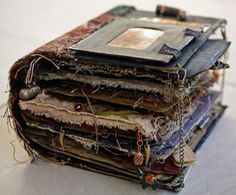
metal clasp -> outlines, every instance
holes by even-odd
[[[201,31],[192,30],[192,29],[187,28],[184,30],[186,36],[187,35],[195,37],[193,38],[196,39],[201,35]]]
[[[159,51],[159,53],[163,54],[172,55],[174,56],[175,60],[179,58],[182,54],[183,53],[179,50],[168,46],[169,45],[164,44],[163,45]]]

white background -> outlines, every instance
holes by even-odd
[[[10,67],[16,60],[34,49],[56,37],[111,8],[118,4],[129,4],[141,9],[154,11],[157,3],[180,7],[192,14],[208,16],[222,17],[228,19],[228,32],[229,38],[233,43],[230,50],[231,54],[229,61],[232,70],[227,71],[225,101],[230,106],[223,118],[205,144],[198,155],[198,165],[194,166],[186,184],[185,189],[179,194],[202,194],[206,195],[225,194],[236,194],[236,166],[235,168],[236,156],[235,142],[236,134],[235,124],[236,118],[236,105],[234,101],[236,100],[236,69],[233,62],[236,61],[236,50],[235,46],[236,40],[236,0],[207,0],[203,1],[183,0],[122,0],[118,1],[114,0],[47,0],[0,0],[0,114],[4,113],[4,106],[2,106],[7,100],[7,81],[8,71]],[[16,163],[12,157],[13,149],[9,142],[16,140],[13,131],[9,134],[7,130],[6,120],[1,118],[0,121],[0,195],[7,194],[82,194],[170,194],[166,191],[158,191],[154,192],[150,189],[143,191],[140,186],[135,184],[111,177],[106,176],[69,167],[64,167],[39,161],[37,166],[27,163]],[[16,157],[21,160],[26,160],[27,156],[16,141],[14,144],[16,148]]]

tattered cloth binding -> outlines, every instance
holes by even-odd
[[[17,61],[10,70],[10,78],[9,115],[12,120],[15,129],[26,150],[33,159],[41,158],[68,165],[141,183],[143,187],[162,188],[179,191],[183,188],[185,179],[190,167],[197,162],[195,153],[225,109],[221,103],[225,68],[230,67],[225,63],[224,55],[230,44],[226,39],[225,27],[226,20],[187,15],[184,11],[168,7],[158,6],[155,12],[140,11],[128,6],[118,6],[79,27],[44,45]]]

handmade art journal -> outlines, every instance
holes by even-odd
[[[118,6],[42,46],[15,62],[10,71],[9,117],[20,140],[24,145],[25,149],[33,160],[40,158],[49,160],[53,162],[76,167],[140,183],[142,187],[163,188],[176,191],[180,191],[184,186],[184,182],[191,166],[197,163],[196,152],[207,137],[226,108],[222,103],[225,69],[229,68],[226,59],[227,50],[230,44],[227,40],[225,31],[226,21],[222,19],[189,15],[182,10],[176,8],[161,6],[157,6],[155,12],[139,10],[129,6]]]

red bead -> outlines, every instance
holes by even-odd
[[[82,104],[81,103],[77,103],[77,105],[76,103],[74,107],[75,111],[80,112],[82,109]]]

